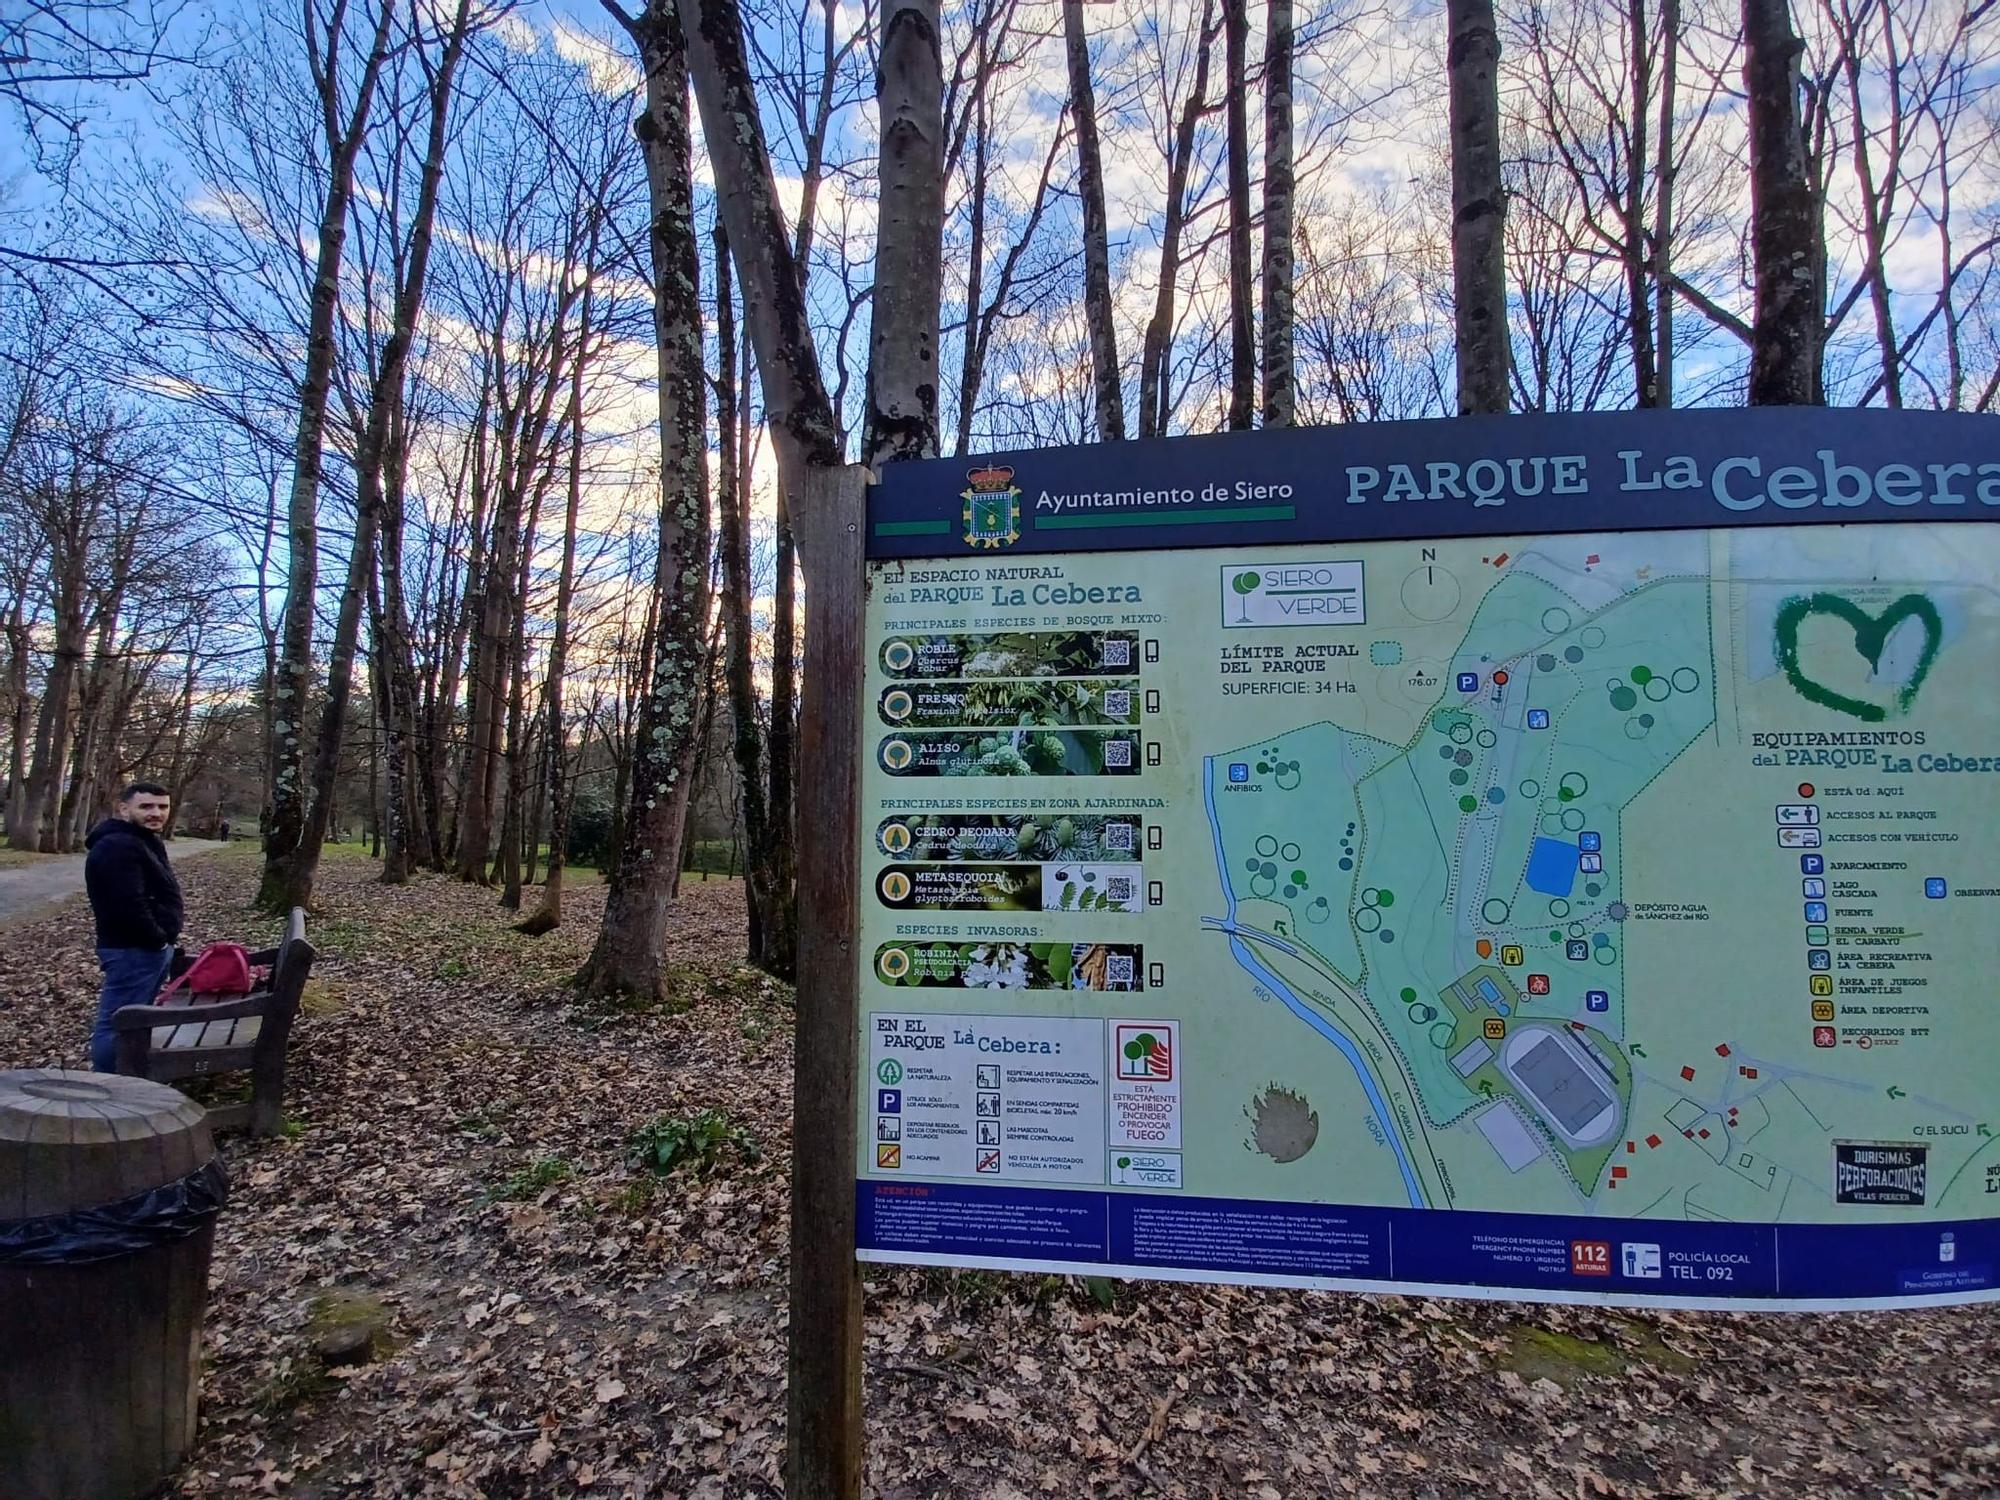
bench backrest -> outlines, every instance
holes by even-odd
[[[281,1031],[287,1029],[300,1008],[304,988],[316,958],[316,951],[305,937],[305,911],[294,907],[288,917],[284,937],[277,949],[270,980],[272,1002],[266,1013],[265,1036],[275,1027]]]

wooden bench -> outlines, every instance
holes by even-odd
[[[210,1127],[216,1131],[248,1127],[257,1135],[274,1135],[280,1124],[288,1039],[317,953],[305,939],[305,913],[294,907],[288,919],[285,938],[279,947],[251,954],[252,967],[269,969],[269,979],[247,996],[212,1003],[126,1006],[115,1012],[110,1023],[117,1036],[117,1072],[162,1082],[248,1069],[252,1079],[251,1101],[209,1111]]]

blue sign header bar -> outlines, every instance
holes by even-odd
[[[1819,408],[1765,408],[1466,418],[1176,437],[888,465],[868,496],[870,559],[1030,554],[1707,527],[2000,519],[2000,418],[1988,415]]]

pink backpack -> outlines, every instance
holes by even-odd
[[[185,990],[189,997],[235,997],[249,994],[253,987],[249,951],[242,944],[218,941],[203,948],[185,972],[162,989],[154,1003],[169,1004],[178,991]]]

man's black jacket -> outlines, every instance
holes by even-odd
[[[135,822],[112,818],[99,824],[87,837],[86,886],[95,921],[97,946],[106,948],[158,949],[172,944],[180,935],[183,918],[182,894],[160,837]]]

